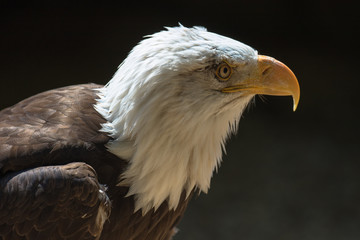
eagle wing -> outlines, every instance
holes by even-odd
[[[11,239],[18,239],[19,235],[26,239],[98,239],[101,233],[104,222],[108,217],[110,213],[110,202],[106,194],[103,186],[98,183],[96,174],[93,168],[86,164],[77,162],[59,166],[53,166],[39,167],[28,170],[8,174],[1,178],[0,183],[0,235],[4,240]]]
[[[110,205],[104,186],[99,184],[98,177],[106,178],[118,175],[110,173],[98,166],[107,167],[106,162],[98,161],[99,156],[106,157],[106,151],[104,145],[109,141],[109,137],[98,131],[105,120],[93,109],[96,99],[96,89],[101,85],[85,84],[56,89],[38,94],[0,112],[0,239],[50,239],[81,239],[97,239],[100,235],[105,220],[110,215]],[[109,179],[103,179],[99,182],[109,182]]]
[[[90,150],[100,144],[102,145],[109,141],[109,137],[98,131],[105,120],[94,110],[93,105],[96,101],[97,96],[94,89],[102,87],[100,85],[90,84],[72,86],[56,89],[38,94],[24,100],[13,106],[0,111],[0,174],[5,172],[21,170],[30,167],[57,164],[61,161],[68,161],[63,157],[64,149],[85,149]],[[61,150],[63,160],[56,158],[56,154],[57,150]],[[48,157],[51,152],[51,158]]]

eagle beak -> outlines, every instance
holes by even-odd
[[[257,67],[254,74],[251,74],[250,77],[243,81],[239,84],[223,88],[221,91],[225,93],[231,93],[235,92],[244,91],[250,94],[262,94],[266,95],[287,96],[292,96],[293,100],[293,110],[295,111],[297,107],[299,101],[300,95],[300,89],[299,84],[296,77],[292,71],[284,64],[277,60],[271,57],[260,55],[259,54],[257,62]]]

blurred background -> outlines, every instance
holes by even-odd
[[[274,57],[288,65],[297,76],[301,87],[301,98],[297,112],[292,112],[292,101],[290,97],[266,97],[256,99],[256,105],[246,111],[240,123],[239,133],[227,143],[227,152],[219,172],[214,174],[210,191],[193,199],[179,227],[175,240],[211,240],[215,239],[276,240],[286,239],[297,240],[360,240],[360,215],[359,98],[358,93],[360,88],[358,51],[359,13],[354,1],[269,1],[215,0],[199,1],[119,1],[115,3],[103,1],[6,1],[0,0],[0,110],[25,98],[45,90],[68,85],[92,82],[104,84],[109,80],[129,51],[146,35],[162,30],[164,26],[176,26],[179,22],[188,27],[196,25],[204,26],[209,30],[241,41],[256,49],[262,54]]]

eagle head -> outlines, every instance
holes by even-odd
[[[190,194],[195,188],[207,193],[213,171],[220,163],[225,142],[230,133],[236,131],[241,114],[251,100],[256,94],[277,95],[289,95],[293,97],[293,109],[295,110],[299,100],[300,92],[296,77],[288,67],[273,58],[257,54],[256,50],[238,41],[210,32],[200,27],[189,28],[178,26],[148,36],[133,49],[108,84],[100,90],[98,103],[94,107],[108,122],[102,126],[102,131],[107,133],[114,139],[107,146],[110,152],[129,162],[127,170],[119,177],[119,185],[129,187],[128,197],[134,195],[136,202],[135,210],[141,209],[145,213],[153,208],[157,208],[166,200],[170,209],[176,208],[182,193]]]

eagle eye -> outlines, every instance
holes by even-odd
[[[232,67],[226,62],[224,61],[218,66],[215,73],[218,79],[222,81],[226,81],[229,80],[233,71]]]

